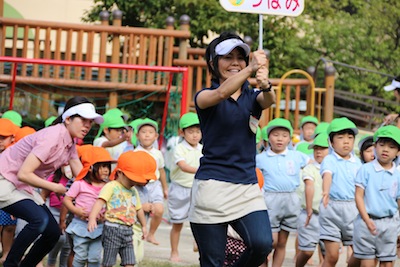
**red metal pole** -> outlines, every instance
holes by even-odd
[[[183,70],[182,87],[182,92],[181,109],[181,116],[187,112],[188,102],[187,104],[188,86],[188,70],[187,68],[184,72]]]
[[[161,149],[164,137],[164,133],[166,125],[166,121],[168,112],[168,106],[170,98],[170,92],[172,84],[173,77],[173,73],[170,73],[169,78],[168,84],[165,101],[163,114],[161,126],[159,141],[159,149]]]
[[[16,81],[17,67],[17,63],[15,62],[14,61],[13,66],[12,80],[10,96],[9,110],[12,110],[13,108],[14,95],[15,93]]]

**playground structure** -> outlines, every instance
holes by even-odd
[[[61,95],[69,97],[78,91],[85,96],[97,98],[96,105],[109,108],[119,107],[122,101],[145,98],[150,101],[165,103],[171,90],[181,93],[180,108],[175,113],[179,114],[194,109],[193,97],[196,92],[210,85],[210,78],[204,58],[205,49],[191,48],[188,41],[190,34],[189,17],[185,15],[181,16],[179,29],[174,29],[174,19],[170,17],[166,20],[166,29],[151,29],[121,26],[122,11],[115,10],[112,15],[112,25],[109,25],[109,12],[100,12],[101,25],[77,24],[6,18],[0,16],[0,81],[4,88],[0,90],[0,106],[3,108],[13,103],[15,88],[20,92],[27,92],[41,97],[31,100],[35,103],[30,106],[27,114],[39,114],[43,119],[51,115],[51,103],[53,97]],[[290,70],[281,77],[270,79],[276,90],[277,100],[275,107],[265,111],[260,122],[261,126],[266,125],[271,118],[282,116],[291,120],[296,130],[303,115],[314,115],[321,121],[331,121],[334,113],[334,96],[335,68],[329,64],[324,66],[324,78],[322,87],[317,87],[312,71]],[[173,69],[185,70],[185,78],[178,75],[171,78],[168,73]],[[254,77],[249,83],[256,85]],[[165,111],[161,116],[166,116]]]

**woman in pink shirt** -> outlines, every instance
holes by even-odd
[[[76,96],[67,101],[63,114],[56,119],[53,126],[45,128],[24,138],[3,152],[0,158],[0,208],[8,213],[29,222],[15,239],[7,258],[3,266],[31,266],[36,266],[57,242],[61,234],[58,224],[35,188],[42,188],[60,194],[64,194],[66,190],[64,184],[48,182],[45,178],[63,165],[70,164],[74,176],[79,173],[82,167],[75,148],[74,138],[83,139],[91,128],[93,121],[99,124],[103,122],[102,116],[96,113],[94,105],[84,97]],[[35,243],[22,260],[26,250],[33,244]]]

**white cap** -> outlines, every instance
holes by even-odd
[[[384,90],[387,91],[392,91],[396,89],[396,88],[400,88],[400,81],[398,81],[395,79],[393,79],[391,84],[384,87]]]
[[[98,124],[99,124],[103,123],[104,119],[100,114],[96,113],[94,105],[90,103],[84,103],[72,107],[65,111],[62,115],[62,120],[65,121],[65,119],[74,115],[78,115],[86,119],[92,119]]]
[[[235,38],[231,38],[223,41],[216,46],[215,49],[215,54],[218,55],[224,55],[228,54],[234,49],[237,47],[240,47],[244,49],[246,56],[249,56],[250,52],[250,47],[245,43],[239,39]]]

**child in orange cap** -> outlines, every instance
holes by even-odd
[[[96,219],[103,206],[106,205],[105,222],[103,229],[103,246],[104,250],[102,267],[115,266],[118,253],[121,257],[121,265],[127,267],[135,266],[136,262],[133,245],[132,232],[132,227],[138,219],[142,227],[143,240],[147,233],[145,216],[141,206],[140,196],[134,186],[143,186],[147,184],[149,180],[155,179],[155,172],[157,167],[156,162],[153,157],[146,152],[142,151],[129,151],[121,154],[116,167],[111,176],[111,179],[115,178],[115,180],[108,183],[104,186],[89,216],[88,229],[91,233],[99,228]]]
[[[17,142],[26,136],[27,136],[36,132],[37,131],[33,128],[28,126],[25,126],[18,129],[15,135],[15,142]]]
[[[15,136],[18,130],[17,126],[13,124],[11,120],[3,118],[0,118],[0,154],[9,146],[13,144],[15,141]]]
[[[95,231],[91,232],[87,232],[87,221],[89,213],[93,206],[102,188],[105,184],[111,171],[111,163],[114,162],[109,153],[103,147],[92,147],[84,151],[81,158],[83,166],[81,172],[77,175],[75,180],[71,187],[66,194],[63,201],[64,204],[75,216],[72,221],[67,227],[66,232],[72,236],[74,256],[73,266],[84,266],[87,264],[90,266],[100,266],[101,253],[102,247],[101,245],[102,223],[98,223],[100,227]],[[101,216],[96,219],[100,220]],[[72,203],[75,199],[75,204]]]
[[[11,218],[10,214],[0,210],[0,227],[2,227],[1,232],[2,256],[0,260],[1,265],[5,260],[11,247],[14,237],[16,226],[16,220]],[[0,154],[9,146],[15,142],[15,136],[18,130],[18,127],[14,125],[14,124],[11,120],[4,118],[0,118]]]

